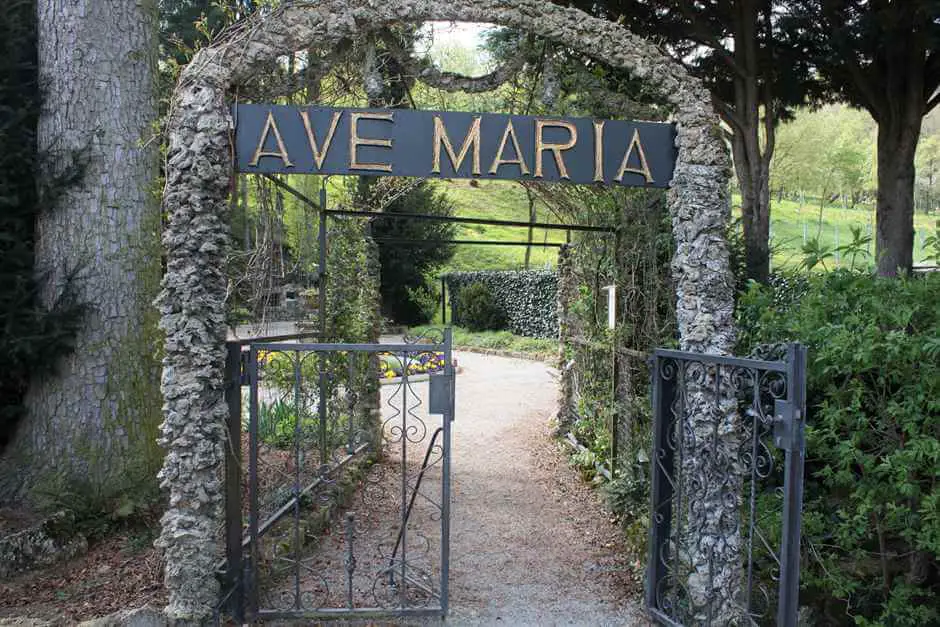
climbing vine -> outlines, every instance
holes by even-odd
[[[673,254],[673,244],[662,192],[645,190],[604,190],[540,187],[538,192],[552,209],[565,219],[606,223],[616,228],[617,234],[581,234],[562,255],[559,267],[559,313],[561,333],[560,370],[562,374],[558,429],[560,436],[570,432],[587,450],[578,452],[574,461],[592,475],[598,467],[605,469],[608,481],[605,487],[615,511],[622,516],[633,550],[642,551],[645,546],[649,485],[649,458],[651,423],[648,394],[649,374],[645,355],[655,347],[674,344],[676,331],[672,284],[668,264]],[[608,328],[608,286],[616,286],[616,328]]]

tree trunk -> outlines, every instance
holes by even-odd
[[[742,142],[743,146],[734,150],[736,162],[735,171],[742,197],[742,222],[745,245],[745,261],[747,278],[763,283],[767,282],[770,271],[770,208],[769,173],[763,165],[759,149],[756,142]],[[738,154],[745,154],[746,163],[757,159],[757,167],[737,166]]]
[[[770,224],[770,201],[769,170],[774,148],[774,125],[771,93],[767,85],[762,88],[757,79],[761,70],[757,37],[759,6],[753,2],[740,2],[737,6],[734,25],[735,43],[734,57],[740,72],[734,80],[734,113],[732,117],[734,169],[742,196],[742,222],[745,245],[745,262],[747,278],[763,283],[767,282],[770,270],[769,228]],[[760,134],[762,105],[764,109],[765,144],[762,152]]]
[[[741,214],[745,248],[745,262],[747,278],[763,283],[767,282],[769,275],[770,249],[769,244],[770,202],[768,154],[762,155],[758,136],[759,112],[758,107],[755,102],[751,111],[740,111],[739,115],[744,123],[742,128],[736,130],[732,141],[735,174],[738,181],[742,201]]]
[[[900,272],[909,272],[913,265],[914,227],[914,188],[915,172],[914,161],[922,118],[918,113],[905,120],[884,120],[879,123],[878,130],[877,169],[878,184],[876,218],[876,254],[879,274],[883,276],[894,276]]]
[[[156,117],[154,78],[156,43],[156,16],[152,3],[87,0],[38,0],[40,82],[43,86],[43,103],[39,125],[39,149],[50,157],[42,176],[47,182],[77,166],[82,169],[80,179],[51,202],[37,222],[37,266],[44,304],[56,302],[68,281],[88,310],[73,353],[58,364],[57,374],[32,381],[27,398],[28,415],[11,445],[11,462],[17,464],[19,484],[11,488],[20,496],[29,488],[54,488],[66,481],[74,494],[86,487],[105,494],[129,487],[153,485],[163,455],[156,443],[161,407],[156,312],[151,303],[160,286],[160,215],[154,192],[157,152],[151,126]]]

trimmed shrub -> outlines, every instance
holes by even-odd
[[[490,271],[450,273],[443,277],[450,295],[452,318],[454,324],[468,326],[465,312],[462,308],[461,293],[474,284],[482,284],[491,296],[496,306],[505,317],[501,328],[521,336],[551,338],[558,336],[558,324],[556,298],[558,283],[557,273],[549,270],[530,271]]]
[[[461,314],[460,320],[462,325],[473,331],[501,330],[505,323],[505,317],[503,312],[496,303],[490,290],[483,283],[475,282],[461,289],[458,296],[458,303],[457,307]]]
[[[940,273],[914,278],[886,279],[843,271],[810,277],[804,291],[802,281],[776,281],[776,288],[753,285],[738,303],[744,353],[759,342],[800,341],[808,346],[805,492],[801,603],[814,608],[818,624],[911,625],[940,624],[940,459]]]
[[[456,247],[452,244],[438,243],[454,238],[455,225],[444,222],[395,219],[377,217],[371,222],[372,234],[377,240],[381,270],[382,315],[398,323],[408,325],[426,324],[431,321],[439,302],[439,296],[428,282],[428,276],[453,256]],[[421,183],[389,203],[382,211],[387,214],[403,213],[451,216],[455,213],[455,207],[447,195],[425,182]],[[360,188],[358,196],[364,206],[371,207],[369,197]],[[370,188],[377,185],[374,180],[366,184],[360,182],[360,187]],[[402,244],[401,241],[419,242],[413,245]],[[433,244],[420,244],[423,240]]]

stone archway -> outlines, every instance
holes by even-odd
[[[280,55],[314,46],[331,49],[339,42],[391,25],[436,20],[496,23],[542,36],[626,70],[646,82],[676,110],[678,157],[668,200],[677,250],[672,265],[677,288],[677,313],[681,349],[709,353],[727,353],[733,344],[733,288],[724,233],[728,220],[727,185],[731,167],[709,93],[701,83],[647,41],[616,24],[538,0],[382,0],[320,0],[316,2],[295,2],[231,29],[209,47],[198,52],[183,72],[173,100],[169,126],[164,207],[169,220],[163,236],[168,265],[158,303],[167,344],[161,385],[165,401],[161,441],[167,452],[160,479],[170,498],[158,544],[166,553],[165,583],[169,592],[168,618],[178,621],[200,621],[211,614],[219,592],[214,573],[224,491],[220,471],[226,439],[224,389],[226,280],[224,270],[228,233],[225,219],[234,169],[233,124],[227,99],[231,91],[257,71],[273,64]]]

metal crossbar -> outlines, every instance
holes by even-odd
[[[566,245],[564,242],[540,242],[492,240],[472,240],[458,239],[436,240],[425,240],[398,238],[385,238],[379,237],[373,239],[378,243],[405,244],[411,245],[415,247],[435,247],[448,244],[465,245],[508,246],[530,246],[538,248],[560,248]]]
[[[327,214],[355,217],[382,219],[402,219],[476,225],[501,226],[527,228],[535,228],[543,230],[559,230],[563,231],[612,233],[616,232],[616,227],[587,225],[571,225],[554,223],[532,222],[513,220],[493,219],[457,216],[450,216],[402,212],[378,212],[362,210],[344,209],[329,209]]]
[[[444,216],[429,214],[402,212],[380,212],[350,209],[327,209],[321,194],[321,202],[317,203],[301,192],[281,179],[269,174],[260,174],[264,177],[308,206],[321,212],[328,216],[332,215],[364,218],[399,219],[404,219],[490,226],[500,226],[581,232],[615,233],[616,227],[609,226],[583,225],[567,225],[563,224],[480,218],[457,216]]]

